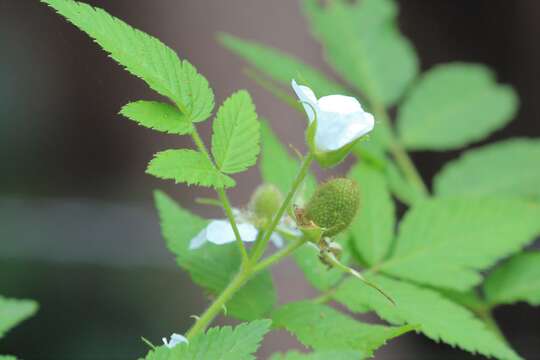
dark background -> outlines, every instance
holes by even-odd
[[[116,114],[121,106],[132,100],[156,98],[144,83],[125,72],[82,33],[45,6],[33,0],[0,0],[0,295],[37,299],[42,307],[37,315],[0,340],[0,353],[12,353],[26,359],[132,359],[145,353],[146,347],[138,338],[144,336],[155,342],[173,332],[184,332],[192,322],[189,315],[201,312],[207,301],[184,273],[175,267],[173,256],[166,251],[152,203],[152,189],[162,189],[199,214],[212,217],[218,214],[194,203],[194,197],[212,195],[210,190],[190,189],[144,175],[145,165],[154,152],[171,147],[191,145],[187,139],[155,133],[139,127]],[[237,88],[247,88],[253,95],[259,114],[269,118],[283,140],[302,149],[304,119],[242,75],[243,62],[220,47],[215,40],[216,31],[225,31],[277,47],[331,73],[323,63],[319,46],[312,38],[296,1],[286,0],[182,0],[113,0],[89,1],[164,41],[199,68],[212,84],[218,103]],[[420,56],[423,70],[441,62],[465,61],[486,63],[496,71],[500,81],[515,86],[521,98],[521,109],[514,123],[493,135],[488,141],[514,136],[540,136],[539,70],[540,56],[540,2],[535,0],[401,0],[400,24],[404,33],[412,39]],[[495,314],[514,347],[528,359],[540,358],[540,310],[523,305],[499,308]],[[469,355],[431,342],[420,336],[406,335],[377,353],[377,359],[466,359]],[[291,264],[287,262],[274,272],[282,303],[314,294]],[[413,154],[421,171],[427,180],[459,152]],[[260,179],[256,168],[236,178],[239,186],[230,192],[235,205],[243,205]],[[275,334],[266,339],[259,358],[265,359],[272,350],[284,350],[295,343],[284,334]],[[203,135],[208,136],[209,122],[203,125]]]

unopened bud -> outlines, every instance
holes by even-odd
[[[269,184],[261,184],[256,190],[253,194],[251,198],[249,206],[251,211],[255,214],[258,219],[265,221],[269,221],[273,216],[279,209],[283,201],[283,197],[280,191],[276,186]]]

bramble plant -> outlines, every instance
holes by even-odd
[[[270,47],[222,33],[220,43],[250,63],[249,77],[307,116],[306,142],[308,150],[298,162],[279,142],[268,123],[259,119],[248,91],[236,91],[219,106],[212,123],[211,147],[207,147],[197,129],[197,124],[210,118],[214,110],[214,94],[206,79],[186,60],[180,60],[175,52],[161,42],[97,8],[70,0],[42,0],[96,41],[110,56],[169,102],[139,100],[125,105],[119,113],[147,128],[193,138],[194,148],[159,151],[150,162],[146,172],[161,179],[214,188],[218,198],[201,201],[222,207],[226,219],[209,221],[187,211],[160,190],[154,196],[167,246],[176,255],[179,266],[190,273],[192,280],[216,298],[190,327],[163,339],[163,345],[151,347],[145,359],[252,359],[264,335],[273,329],[285,329],[313,352],[306,355],[292,351],[273,355],[272,360],[327,359],[343,360],[368,358],[389,340],[412,330],[469,352],[500,359],[519,359],[491,316],[496,305],[525,301],[532,305],[540,305],[540,253],[521,251],[540,234],[540,166],[540,141],[533,139],[515,139],[475,148],[445,166],[435,178],[432,193],[419,174],[407,151],[450,151],[478,142],[511,121],[519,102],[512,87],[497,84],[491,71],[482,65],[459,63],[441,64],[419,75],[418,59],[410,42],[399,32],[396,22],[397,8],[392,0],[334,1],[322,6],[317,0],[303,0],[303,8],[314,33],[323,46],[326,59],[344,81],[340,84],[299,60]],[[311,285],[321,291],[320,296],[276,307],[276,294],[269,269],[291,255]],[[232,176],[256,165],[259,153],[263,182],[245,207],[233,208],[226,191],[236,184]],[[314,161],[329,169],[352,153],[360,159],[345,177],[334,178],[318,185],[309,168]],[[355,313],[374,312],[389,325],[367,324],[327,305],[334,300]],[[237,326],[208,328],[219,314],[245,321]],[[409,207],[398,226],[394,198]],[[396,121],[390,120],[389,109],[396,108]],[[356,98],[362,99],[366,112]],[[503,264],[491,271],[504,258]]]
[[[36,313],[38,306],[36,302],[32,300],[13,299],[0,296],[0,341],[8,331]],[[0,354],[0,360],[17,360],[14,356]]]

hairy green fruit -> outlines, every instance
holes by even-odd
[[[279,189],[275,186],[271,184],[261,184],[256,190],[253,194],[250,201],[250,208],[253,213],[260,219],[266,220],[270,220],[276,212],[277,212],[283,201],[283,196]]]
[[[305,216],[307,220],[312,221],[318,226],[325,229],[323,236],[334,236],[346,229],[352,222],[357,212],[359,205],[359,189],[357,183],[352,180],[344,178],[336,178],[320,185],[306,207],[305,212]]]

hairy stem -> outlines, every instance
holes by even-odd
[[[203,332],[214,319],[223,309],[225,305],[240,288],[246,283],[250,276],[251,271],[248,268],[244,267],[240,271],[216,299],[198,319],[188,332],[186,333],[186,337],[190,340],[199,333]]]
[[[298,174],[293,183],[291,188],[281,206],[275,215],[263,238],[261,239],[261,243],[256,246],[254,251],[251,255],[250,261],[253,265],[260,259],[263,254],[270,239],[272,233],[278,224],[287,209],[290,205],[296,192],[302,183],[309,171],[310,166],[314,158],[314,154],[310,151],[305,157],[303,161]]]
[[[233,214],[231,205],[225,190],[221,188],[216,190],[219,197],[226,215],[230,223],[236,238],[236,243],[238,247],[242,257],[242,262],[243,266],[247,264],[249,258],[248,257],[247,251],[241,237]],[[208,159],[212,163],[214,167],[216,166],[211,157],[195,126],[193,126],[192,138],[197,147]]]

